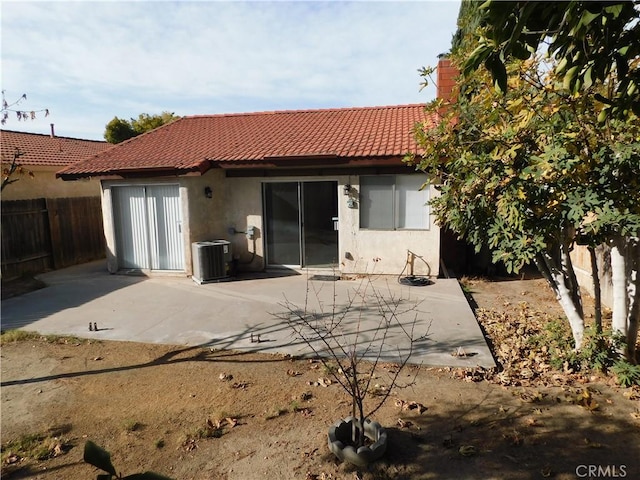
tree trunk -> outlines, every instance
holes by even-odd
[[[639,322],[640,318],[640,252],[640,238],[636,237],[628,238],[627,247],[628,254],[627,259],[627,299],[628,303],[626,349],[625,354],[629,362],[633,364],[637,364],[636,353],[636,343],[638,335]]]
[[[363,413],[362,416],[358,416],[358,436],[356,440],[357,441],[357,445],[356,449],[362,446],[364,446],[365,442],[365,426],[364,428],[365,422],[364,424],[365,420]]]
[[[552,290],[556,293],[556,287],[550,271],[548,267],[547,262],[544,255],[539,253],[534,259],[534,262],[539,271],[542,275],[547,281]]]
[[[579,283],[576,276],[572,263],[570,253],[570,246],[566,238],[561,245],[561,268],[568,288],[572,298],[572,302],[576,309],[581,320],[582,326],[584,329],[584,312]]]
[[[597,256],[595,248],[589,245],[588,249],[590,256],[593,282],[594,294],[594,318],[595,330],[597,334],[602,334],[602,314],[601,291],[601,287],[600,278],[597,260]]]
[[[583,311],[581,302],[576,305],[576,299],[580,299],[580,294],[573,291],[577,288],[577,282],[571,282],[571,273],[572,273],[575,280],[572,264],[563,258],[561,266],[557,264],[553,257],[546,251],[536,261],[541,272],[547,279],[569,322],[574,340],[576,350],[581,348],[584,335],[584,324]],[[564,269],[572,269],[570,274]],[[565,256],[561,253],[561,258]]]
[[[625,339],[628,333],[627,316],[627,293],[625,257],[625,240],[621,237],[615,237],[611,243],[611,255],[612,285],[613,296],[612,313],[612,333],[622,335]]]
[[[357,422],[354,422],[352,426],[352,440],[356,448],[356,449],[364,445],[364,419],[364,398],[367,392],[362,392],[358,380],[358,373],[357,368],[358,364],[355,350],[351,352],[349,359],[350,361],[351,376],[350,381],[352,400],[352,407],[353,417],[357,419]]]

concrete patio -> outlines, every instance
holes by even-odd
[[[439,279],[427,286],[402,286],[395,277],[374,277],[335,281],[330,271],[309,273],[289,271],[244,275],[233,281],[198,285],[189,278],[173,276],[129,276],[108,274],[103,260],[43,274],[37,277],[47,284],[46,288],[2,301],[2,330],[18,328],[46,334],[73,335],[84,338],[196,346],[243,351],[308,355],[312,351],[294,333],[286,320],[292,313],[313,312],[326,325],[327,319],[336,318],[347,312],[338,332],[350,343],[356,330],[359,345],[373,344],[376,348],[381,345],[380,311],[395,310],[381,356],[384,361],[393,361],[399,353],[406,354],[409,344],[405,333],[412,330],[413,350],[410,362],[427,366],[494,367],[495,363],[474,315],[456,279]],[[89,331],[89,324],[96,322],[99,331]]]

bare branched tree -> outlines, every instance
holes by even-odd
[[[29,111],[18,108],[22,101],[26,101],[27,97],[26,94],[22,94],[15,102],[8,103],[5,97],[5,91],[2,89],[2,103],[0,109],[0,124],[5,125],[9,118],[9,113],[15,113],[18,121],[35,120],[38,113],[44,113],[45,117],[49,116],[49,109],[33,110]],[[4,190],[5,187],[19,180],[15,175],[21,176],[26,175],[32,178],[34,177],[33,172],[24,168],[18,161],[19,157],[25,154],[16,147],[13,155],[11,159],[2,158],[2,181],[0,191]]]
[[[5,187],[19,180],[14,174],[22,176],[23,175],[27,175],[32,178],[34,177],[33,172],[24,168],[17,160],[25,153],[21,152],[16,146],[16,148],[10,161],[6,162],[6,166],[2,165],[2,181],[0,191],[4,190]],[[3,158],[3,164],[5,163]]]
[[[26,94],[22,94],[18,99],[11,103],[7,102],[4,89],[2,91],[2,103],[0,111],[0,122],[3,126],[8,120],[10,113],[14,113],[16,116],[18,121],[27,120],[35,120],[38,113],[44,113],[45,117],[49,116],[49,109],[33,110],[24,110],[17,107],[21,104],[21,102],[28,100]]]
[[[351,441],[356,449],[365,443],[365,421],[379,410],[396,387],[405,387],[413,384],[416,377],[400,386],[398,382],[400,374],[411,358],[415,343],[427,335],[416,337],[415,328],[418,320],[417,305],[394,295],[388,285],[385,291],[376,287],[370,277],[362,279],[354,291],[350,292],[344,305],[339,305],[334,282],[332,303],[326,308],[313,281],[307,281],[307,292],[304,305],[300,307],[286,299],[281,304],[286,310],[277,316],[286,322],[298,339],[308,346],[332,377],[352,399],[352,416],[358,420],[358,425],[353,426]],[[386,371],[388,378],[384,388],[372,381],[377,378],[377,368],[382,362],[393,364]],[[411,319],[404,322],[399,318],[409,314]],[[375,397],[375,399],[364,404],[368,397]],[[311,308],[312,299],[317,307]]]

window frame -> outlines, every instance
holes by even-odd
[[[423,207],[425,208],[424,227],[419,227],[412,226],[408,227],[400,227],[401,220],[406,220],[406,209],[402,219],[401,216],[401,202],[400,195],[402,191],[407,191],[398,180],[398,177],[415,179],[419,177],[419,174],[384,174],[380,175],[360,175],[360,184],[359,201],[360,199],[359,226],[359,230],[378,231],[429,231],[431,226],[430,211],[429,203],[430,199],[430,188],[427,184],[423,190],[416,189],[415,191],[423,194],[424,202]],[[391,222],[391,228],[363,226],[363,194],[364,184],[363,179],[370,178],[392,178],[390,185],[391,189],[391,199],[392,205],[390,213],[392,215]],[[426,182],[420,180],[420,185],[424,185]]]

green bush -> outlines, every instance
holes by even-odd
[[[623,337],[619,335],[612,335],[610,330],[598,333],[593,327],[586,327],[583,346],[579,351],[575,351],[571,332],[566,322],[560,319],[556,319],[547,323],[541,333],[530,337],[529,342],[533,347],[540,348],[546,345],[549,357],[548,362],[554,369],[566,371],[596,371],[606,374],[613,373],[620,385],[626,387],[634,385],[640,385],[640,366],[630,364],[621,354],[625,346]]]
[[[640,385],[640,365],[633,365],[623,359],[620,359],[612,365],[611,370],[615,375],[619,384],[624,387],[630,387],[634,385]]]

